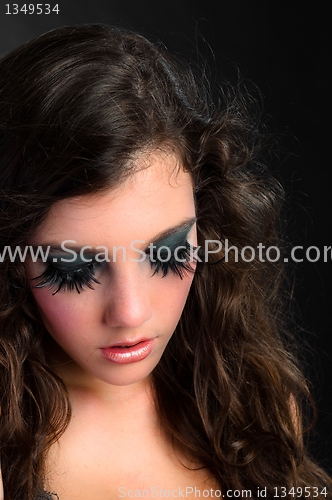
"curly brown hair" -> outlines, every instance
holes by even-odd
[[[250,119],[245,98],[236,91],[223,93],[216,104],[209,89],[189,68],[138,34],[101,25],[60,27],[35,39],[5,56],[0,63],[0,238],[1,266],[0,309],[0,453],[5,500],[33,500],[44,484],[46,452],[66,429],[70,419],[70,404],[65,385],[55,372],[44,345],[47,333],[32,300],[22,262],[10,262],[6,249],[23,246],[54,203],[65,198],[97,192],[115,186],[132,173],[129,160],[139,151],[154,147],[173,147],[180,155],[194,181],[197,216],[198,245],[208,240],[227,241],[240,251],[251,245],[280,246],[277,224],[283,199],[282,189],[257,159],[261,139],[255,120]],[[184,311],[174,334],[152,375],[161,423],[177,445],[188,455],[194,455],[225,490],[267,488],[267,498],[274,498],[275,487],[300,487],[304,493],[296,498],[305,498],[305,487],[318,487],[316,498],[326,498],[323,488],[332,486],[330,478],[308,457],[303,438],[303,405],[310,397],[306,382],[289,348],[283,301],[284,278],[281,262],[262,262],[259,258],[236,261],[234,253],[225,261],[223,250],[210,255],[208,263],[199,263]]]

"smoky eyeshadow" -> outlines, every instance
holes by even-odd
[[[86,251],[82,253],[82,248],[77,247],[68,249],[68,253],[53,246],[53,250],[48,255],[45,261],[48,265],[50,267],[60,272],[70,273],[70,272],[79,270],[93,264],[93,265],[102,261],[96,259],[97,251]],[[196,221],[196,218],[185,227],[151,243],[146,249],[145,252],[147,253],[151,252],[150,245],[153,245],[153,252],[160,250],[162,256],[166,248],[173,252],[180,247],[187,247],[188,244],[187,239],[189,233]]]
[[[166,247],[170,249],[170,250],[174,250],[179,247],[185,247],[187,243],[187,238],[190,231],[196,220],[184,229],[177,232],[167,237],[160,240],[156,241],[153,245],[156,249],[157,250],[162,247]]]
[[[68,255],[64,253],[53,253],[48,256],[46,261],[49,266],[59,271],[69,272],[77,270],[88,265],[96,262],[94,253],[84,253],[83,255],[84,259],[81,258],[78,252],[75,259],[73,259],[73,254]]]

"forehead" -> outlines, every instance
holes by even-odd
[[[193,217],[195,213],[193,194],[193,184],[190,174],[184,170],[180,158],[173,152],[155,151],[151,153],[143,153],[135,159],[135,169],[133,174],[118,186],[102,193],[72,198],[60,201],[53,205],[45,221],[37,228],[30,244],[42,244],[67,239],[74,239],[78,245],[91,244],[90,240],[101,240],[106,234],[115,238],[119,237],[124,245],[128,238],[142,237],[141,232],[145,233],[147,237],[151,234],[156,234],[162,230],[176,225],[185,218]]]

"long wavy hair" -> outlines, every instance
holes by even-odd
[[[109,189],[131,176],[136,152],[157,148],[172,148],[181,157],[184,167],[193,177],[197,210],[198,244],[204,247],[205,240],[217,240],[241,250],[248,258],[237,260],[235,250],[225,258],[224,248],[209,255],[209,262],[199,263],[183,314],[161,360],[152,373],[159,419],[176,446],[208,470],[223,490],[251,489],[254,496],[258,488],[267,487],[267,498],[274,498],[275,487],[304,488],[299,498],[305,498],[305,487],[317,487],[317,498],[325,498],[323,488],[332,486],[329,477],[308,458],[304,441],[303,403],[310,397],[307,384],[289,350],[282,295],[284,285],[281,259],[273,263],[256,257],[252,260],[244,247],[279,246],[277,226],[283,196],[282,189],[256,158],[261,138],[255,122],[248,114],[246,100],[237,92],[224,92],[215,103],[208,87],[186,66],[138,34],[100,25],[61,27],[34,39],[3,58],[0,64],[0,241],[1,263],[0,312],[0,458],[6,500],[32,500],[44,484],[46,455],[50,446],[63,434],[70,420],[70,404],[65,386],[52,367],[45,345],[48,335],[35,307],[22,263],[9,258],[9,250],[23,246],[56,201]]]

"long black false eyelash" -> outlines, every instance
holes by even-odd
[[[161,271],[162,273],[162,277],[165,277],[170,270],[175,274],[177,274],[182,280],[187,273],[194,273],[195,269],[190,265],[189,259],[191,255],[190,250],[195,251],[198,247],[192,246],[186,241],[186,248],[177,253],[180,259],[185,259],[185,262],[180,262],[171,257],[168,261],[162,262],[157,259],[154,261],[150,260],[151,267],[154,267],[154,271],[151,277],[152,277]],[[196,259],[191,262],[195,263]]]
[[[94,291],[93,282],[99,284],[101,283],[94,277],[94,263],[93,263],[73,271],[61,271],[49,265],[45,271],[39,276],[32,280],[42,280],[35,285],[34,288],[41,288],[45,286],[53,287],[57,285],[56,289],[52,294],[53,296],[62,289],[70,291],[76,290],[80,294],[86,286]]]

